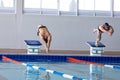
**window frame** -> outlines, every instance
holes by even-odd
[[[75,5],[76,9],[75,11],[61,11],[60,8],[60,0],[57,0],[57,6],[58,4],[57,9],[46,9],[42,8],[36,9],[28,8],[30,9],[24,8],[23,9],[23,13],[26,14],[27,13],[28,14],[32,14],[30,13],[34,14],[47,15],[51,15],[66,16],[93,16],[108,17],[113,17],[118,16],[116,17],[120,16],[120,11],[114,11],[113,7],[114,9],[114,7],[113,3],[114,5],[113,1],[114,3],[114,0],[110,0],[110,5],[109,3],[110,7],[110,10],[106,11],[102,10],[95,10],[95,0],[94,1],[94,10],[80,10],[79,8],[79,4],[80,0],[76,0],[77,2],[76,7]],[[24,4],[24,1],[23,2]]]
[[[0,7],[0,13],[15,13],[15,11],[16,7],[15,9],[16,4],[16,0],[13,0],[13,7]]]

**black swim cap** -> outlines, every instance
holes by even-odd
[[[109,27],[109,24],[107,23],[104,24],[105,27]]]

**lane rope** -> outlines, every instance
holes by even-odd
[[[62,77],[65,78],[67,78],[73,80],[88,80],[86,79],[85,79],[74,76],[60,72],[51,70],[44,68],[32,65],[33,64],[28,64],[14,60],[5,56],[2,56],[2,60],[4,61],[8,61],[13,63],[20,64],[25,66],[30,67],[37,70],[42,71],[48,72]]]
[[[112,65],[104,64],[93,62],[82,60],[77,59],[75,58],[69,57],[68,60],[68,62],[75,63],[79,63],[90,64],[94,64],[94,65],[107,67],[114,69],[119,69],[120,71],[120,66],[118,65]]]

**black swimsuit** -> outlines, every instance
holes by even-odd
[[[48,39],[44,39],[46,43],[48,43]]]
[[[98,26],[98,30],[103,33],[99,28]],[[108,31],[109,30],[109,26],[108,29],[105,29],[104,27],[104,29]]]
[[[103,33],[99,28],[98,26],[98,30]]]

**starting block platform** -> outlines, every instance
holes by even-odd
[[[27,46],[27,54],[38,54],[40,50],[39,49],[42,44],[41,45],[40,41],[36,40],[24,40]]]
[[[101,56],[102,53],[104,53],[104,47],[106,47],[103,43],[99,42],[97,47],[95,44],[95,42],[90,42],[88,41],[87,43],[90,48],[90,55]]]

